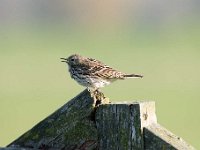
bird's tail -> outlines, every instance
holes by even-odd
[[[126,74],[122,76],[125,78],[143,78],[143,76],[142,75],[132,74]]]

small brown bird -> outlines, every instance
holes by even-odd
[[[111,83],[117,80],[122,80],[128,78],[140,78],[144,77],[142,75],[132,74],[126,74],[116,70],[97,60],[91,58],[87,58],[79,55],[77,54],[75,54],[70,56],[67,58],[61,58],[62,60],[62,62],[66,62],[68,64],[69,70],[71,77],[75,80],[81,85],[86,87],[90,90],[88,91],[95,91],[102,87]]]

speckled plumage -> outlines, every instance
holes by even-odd
[[[65,62],[68,64],[69,70],[71,77],[75,80],[81,85],[87,87],[87,88],[95,90],[105,86],[106,85],[110,84],[110,83],[119,79],[134,78],[140,78],[144,77],[142,75],[130,74],[126,74],[116,70],[108,66],[100,61],[94,59],[81,56],[77,54],[73,54],[75,55],[72,55],[67,58],[60,58],[64,61],[61,62]]]

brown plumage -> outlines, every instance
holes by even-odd
[[[79,83],[79,84],[84,86],[90,89],[95,90],[105,86],[106,85],[110,84],[110,83],[119,79],[134,78],[140,78],[144,77],[142,75],[132,74],[126,74],[116,70],[108,66],[100,61],[94,59],[81,56],[77,54],[73,54],[75,55],[72,55],[67,58],[61,58],[62,60],[62,62],[66,62],[68,64],[69,70],[71,77]]]

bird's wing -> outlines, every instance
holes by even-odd
[[[100,77],[106,79],[124,79],[123,73],[116,70],[108,66],[100,61],[99,61],[95,59],[90,58],[88,59],[89,61],[89,71],[91,75]]]

